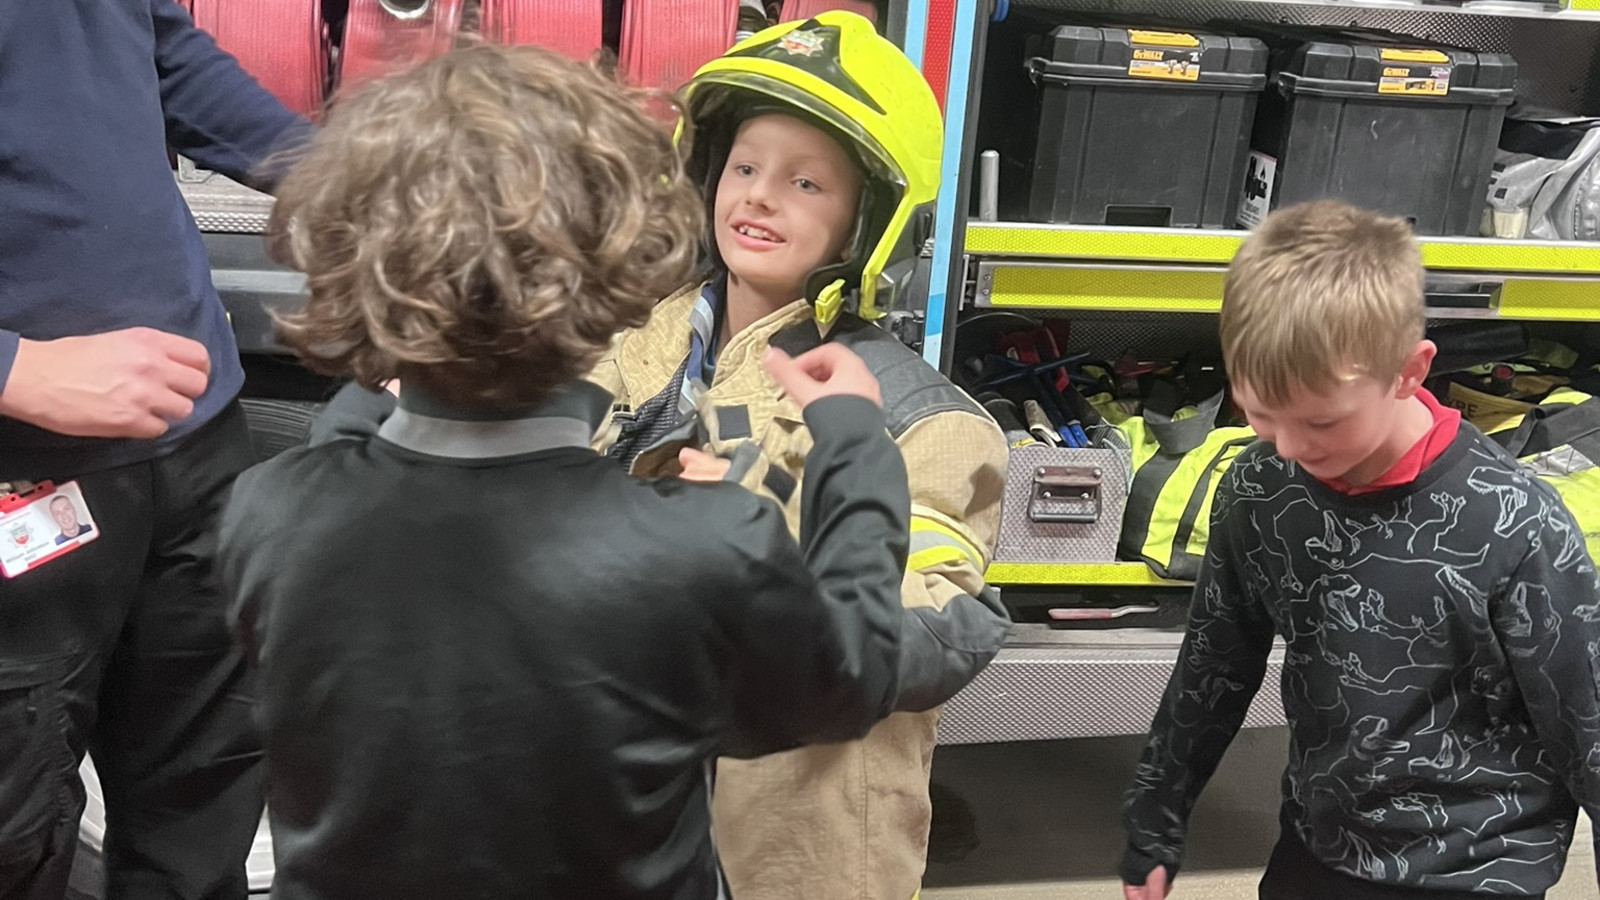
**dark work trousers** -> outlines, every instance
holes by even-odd
[[[253,721],[254,685],[227,622],[227,601],[215,577],[216,527],[234,476],[255,461],[243,413],[237,402],[163,458],[103,471],[48,473],[57,484],[77,480],[100,537],[0,585],[0,900],[61,900],[66,890],[86,795],[76,770],[86,750],[92,754],[104,789],[108,817],[104,859],[109,900],[236,900],[248,893],[244,865],[262,812],[262,752]]]
[[[1482,900],[1487,896],[1503,896],[1447,890],[1437,890],[1381,884],[1338,872],[1317,859],[1297,836],[1285,830],[1273,851],[1259,887],[1259,900]],[[1542,894],[1526,896],[1531,900],[1542,900]]]

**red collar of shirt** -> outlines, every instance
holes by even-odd
[[[1444,452],[1458,434],[1461,417],[1460,410],[1443,407],[1427,389],[1419,389],[1417,395],[1432,415],[1433,423],[1428,432],[1419,440],[1388,470],[1368,484],[1357,486],[1338,480],[1323,482],[1331,488],[1346,495],[1355,496],[1410,483],[1420,476],[1422,472]]]

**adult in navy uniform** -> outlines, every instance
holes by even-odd
[[[113,898],[234,898],[246,894],[244,862],[261,813],[260,746],[251,724],[251,690],[213,578],[214,521],[234,475],[254,460],[243,416],[235,400],[244,376],[198,229],[176,187],[166,155],[168,145],[201,165],[267,189],[259,163],[300,139],[308,125],[277,102],[194,24],[176,0],[54,0],[6,3],[0,24],[0,299],[0,482],[77,482],[98,538],[0,584],[0,898],[61,898],[65,893],[85,796],[75,770],[85,751],[93,752],[105,790],[107,892]]]

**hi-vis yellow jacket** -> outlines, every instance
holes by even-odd
[[[691,445],[733,460],[729,478],[780,503],[797,535],[803,463],[812,443],[799,408],[763,371],[759,360],[769,343],[796,355],[827,340],[844,344],[861,356],[880,381],[889,430],[906,461],[912,498],[911,551],[902,590],[905,613],[899,710],[859,741],[798,749],[754,760],[722,760],[718,767],[713,809],[716,842],[734,895],[741,900],[908,900],[917,892],[924,866],[929,819],[928,779],[939,705],[967,683],[997,652],[1010,623],[981,576],[993,550],[1004,488],[1007,448],[1002,432],[984,410],[892,336],[852,316],[842,315],[823,336],[807,301],[796,301],[742,330],[717,352],[714,376],[691,412],[679,412],[693,311],[701,289],[695,286],[662,302],[646,326],[623,335],[590,378],[616,397],[611,419],[597,437],[597,448],[646,477],[678,474],[678,449]]]

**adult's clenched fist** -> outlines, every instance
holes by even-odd
[[[192,413],[194,400],[204,392],[209,380],[210,362],[206,347],[198,341],[143,327],[92,335],[44,341],[21,340],[10,375],[0,393],[0,414],[61,434],[84,437],[155,438]]]

